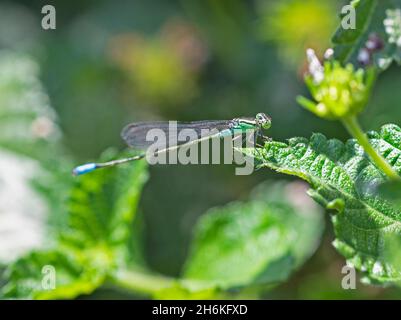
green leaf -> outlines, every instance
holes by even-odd
[[[332,39],[334,45],[335,59],[339,61],[344,64],[350,61],[351,56],[358,47],[361,40],[366,34],[368,30],[371,20],[378,2],[377,0],[354,0],[349,4],[355,8],[356,16],[355,15],[356,23],[356,29],[344,29],[342,25],[339,26],[337,30]]]
[[[378,192],[380,196],[389,201],[393,204],[394,207],[398,207],[401,211],[401,182],[399,181],[391,181],[383,184],[378,187]]]
[[[112,277],[118,268],[125,268],[128,264],[141,263],[139,253],[135,255],[129,252],[132,233],[133,223],[141,190],[147,178],[146,163],[141,161],[127,165],[98,171],[78,178],[72,190],[69,205],[68,228],[62,229],[58,243],[51,250],[34,252],[18,260],[8,268],[8,282],[3,291],[7,297],[18,298],[73,298],[81,294],[88,294],[103,284],[107,277]],[[52,290],[47,290],[40,286],[43,276],[40,270],[46,265],[54,266],[56,273],[56,288]],[[101,160],[110,160],[112,152],[108,152]],[[136,261],[127,261],[134,256],[138,257]]]
[[[394,61],[400,65],[401,65],[401,47],[400,43],[401,35],[401,0],[395,0],[391,5],[387,6],[385,11],[381,13],[381,18],[383,22],[381,26],[381,32],[384,36],[386,40],[386,45],[382,52],[376,58],[378,66],[383,70],[387,69],[391,64]]]
[[[315,249],[322,231],[322,220],[316,206],[306,204],[303,208],[295,201],[306,197],[305,189],[295,187],[300,185],[278,183],[269,186],[266,184],[253,191],[254,196],[248,203],[235,202],[220,208],[213,209],[201,218],[197,225],[190,255],[187,261],[183,277],[187,279],[199,281],[224,289],[265,284],[274,284],[286,280],[294,269],[302,264],[305,260]]]
[[[27,55],[9,51],[0,51],[0,148],[9,150],[15,153],[23,155],[40,160],[46,160],[52,151],[55,152],[58,148],[61,136],[60,130],[57,124],[57,118],[55,113],[50,106],[49,99],[39,79],[39,65]]]
[[[85,294],[89,294],[103,283],[106,275],[107,267],[109,267],[110,261],[106,251],[99,250],[90,252],[86,251],[82,252],[67,250],[59,250],[41,251],[34,251],[20,259],[9,268],[7,272],[8,283],[3,289],[4,296],[7,298],[23,298],[46,299],[73,298],[79,295]]]
[[[0,204],[1,219],[6,222],[0,226],[0,233],[2,240],[2,245],[0,249],[0,261],[9,262],[33,248],[37,249],[54,240],[54,236],[57,232],[55,227],[50,233],[49,224],[53,227],[64,223],[66,196],[71,184],[71,176],[69,172],[68,160],[61,148],[61,133],[57,123],[57,117],[50,105],[49,98],[40,81],[39,66],[32,58],[25,54],[0,49],[0,174],[3,186],[0,195],[0,203],[7,203],[5,206]],[[7,198],[7,202],[1,200]]]
[[[370,35],[376,35],[384,42],[384,48],[376,50],[373,54],[372,61],[379,71],[383,71],[387,69],[393,61],[401,64],[401,48],[395,44],[400,34],[401,25],[398,17],[391,15],[391,12],[396,12],[401,9],[401,0],[356,0],[351,2],[356,11],[356,29],[345,29],[340,25],[332,39],[336,59],[344,64],[350,62],[359,66],[358,57],[361,50],[365,47]],[[393,19],[392,25],[394,26],[392,35],[388,33],[384,25],[389,19]],[[394,22],[394,16],[396,21]]]
[[[135,264],[141,264],[143,259],[140,252],[131,252],[131,250],[139,250],[139,248],[132,245],[134,235],[134,228],[133,224],[142,188],[148,178],[146,161],[138,161],[133,163],[122,165],[117,168],[111,168],[103,170],[98,170],[86,175],[81,176],[76,179],[76,183],[71,192],[68,208],[69,216],[67,229],[61,233],[60,239],[62,243],[81,248],[96,246],[100,244],[106,246],[116,254],[116,258],[120,259],[120,266],[130,263]],[[116,152],[110,149],[101,156],[100,161],[107,161],[116,158]],[[122,157],[127,156],[127,152],[118,156]],[[131,260],[135,257],[135,261]]]
[[[72,242],[79,246],[95,245],[101,242],[113,247],[125,247],[130,236],[133,221],[141,190],[148,177],[146,169],[146,162],[142,161],[139,161],[115,168],[111,168],[107,170],[98,170],[86,175],[77,178],[74,188],[72,189],[69,204],[69,230],[63,234],[62,238],[66,238],[68,242]],[[101,157],[100,161],[106,161],[115,158],[115,151],[109,150]]]
[[[336,139],[328,140],[321,134],[314,134],[310,140],[303,138],[291,138],[288,144],[279,142],[269,142],[262,148],[245,150],[246,154],[254,156],[260,162],[260,166],[271,168],[279,172],[297,176],[309,182],[312,188],[309,193],[315,200],[327,208],[336,210],[336,214],[332,216],[336,238],[333,244],[341,254],[345,256],[349,263],[365,273],[370,281],[384,283],[401,279],[401,270],[386,259],[387,244],[385,240],[389,236],[401,237],[401,211],[390,202],[377,195],[375,191],[378,185],[386,181],[385,175],[375,167],[355,140],[350,140],[345,144]],[[380,133],[372,132],[368,134],[371,144],[389,163],[397,172],[401,174],[401,130],[398,126],[390,124],[382,127]]]

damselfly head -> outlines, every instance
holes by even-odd
[[[271,126],[271,118],[264,113],[258,113],[255,118],[255,121],[257,125],[264,129],[269,129]]]

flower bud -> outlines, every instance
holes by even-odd
[[[308,74],[305,78],[305,82],[315,101],[312,101],[303,97],[298,97],[298,102],[304,107],[320,117],[327,119],[334,120],[356,115],[362,111],[366,105],[369,97],[374,79],[374,74],[373,69],[365,70],[361,69],[355,70],[352,64],[342,67],[338,61],[326,61],[321,68],[310,68],[310,72],[315,69],[316,74]],[[309,59],[316,65],[316,59],[310,59],[311,51],[308,51]]]

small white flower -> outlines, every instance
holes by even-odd
[[[324,54],[324,58],[325,60],[329,60],[333,58],[334,54],[334,50],[331,48],[330,48],[326,50]]]
[[[307,49],[306,53],[308,62],[309,64],[309,72],[312,77],[316,85],[322,82],[324,78],[324,68],[320,61],[316,55],[315,51],[312,49]]]
[[[33,134],[34,137],[43,138],[45,139],[50,137],[54,130],[54,122],[48,117],[44,116],[40,116],[34,120],[31,125],[31,130]]]
[[[401,9],[390,9],[386,11],[387,18],[383,21],[384,27],[385,25],[385,30],[389,37],[389,43],[393,43],[397,46],[401,48]]]

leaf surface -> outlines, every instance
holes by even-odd
[[[398,281],[401,276],[401,271],[388,261],[385,257],[387,243],[385,239],[389,236],[401,237],[401,211],[391,202],[385,199],[376,193],[377,186],[386,181],[384,174],[376,168],[355,140],[350,140],[345,144],[335,139],[329,140],[321,134],[314,134],[309,140],[305,138],[296,138],[290,139],[288,144],[279,142],[267,142],[264,148],[244,150],[246,154],[254,156],[262,167],[268,167],[283,173],[297,176],[309,182],[312,189],[308,192],[315,200],[326,208],[336,212],[332,217],[336,238],[333,244],[341,254],[352,264],[367,275],[367,280],[378,282]],[[393,167],[397,172],[401,174],[401,130],[397,125],[390,124],[382,127],[380,133],[371,131],[368,135],[373,146]]]
[[[225,289],[242,286],[252,286],[264,284],[274,284],[286,280],[293,271],[305,261],[315,249],[322,231],[322,218],[317,207],[312,205],[303,208],[295,203],[290,196],[305,197],[305,188],[295,189],[293,184],[277,183],[272,185],[264,184],[252,192],[255,196],[249,201],[244,203],[236,202],[211,210],[201,218],[196,227],[191,253],[185,268],[184,277],[193,280],[205,281]]]

